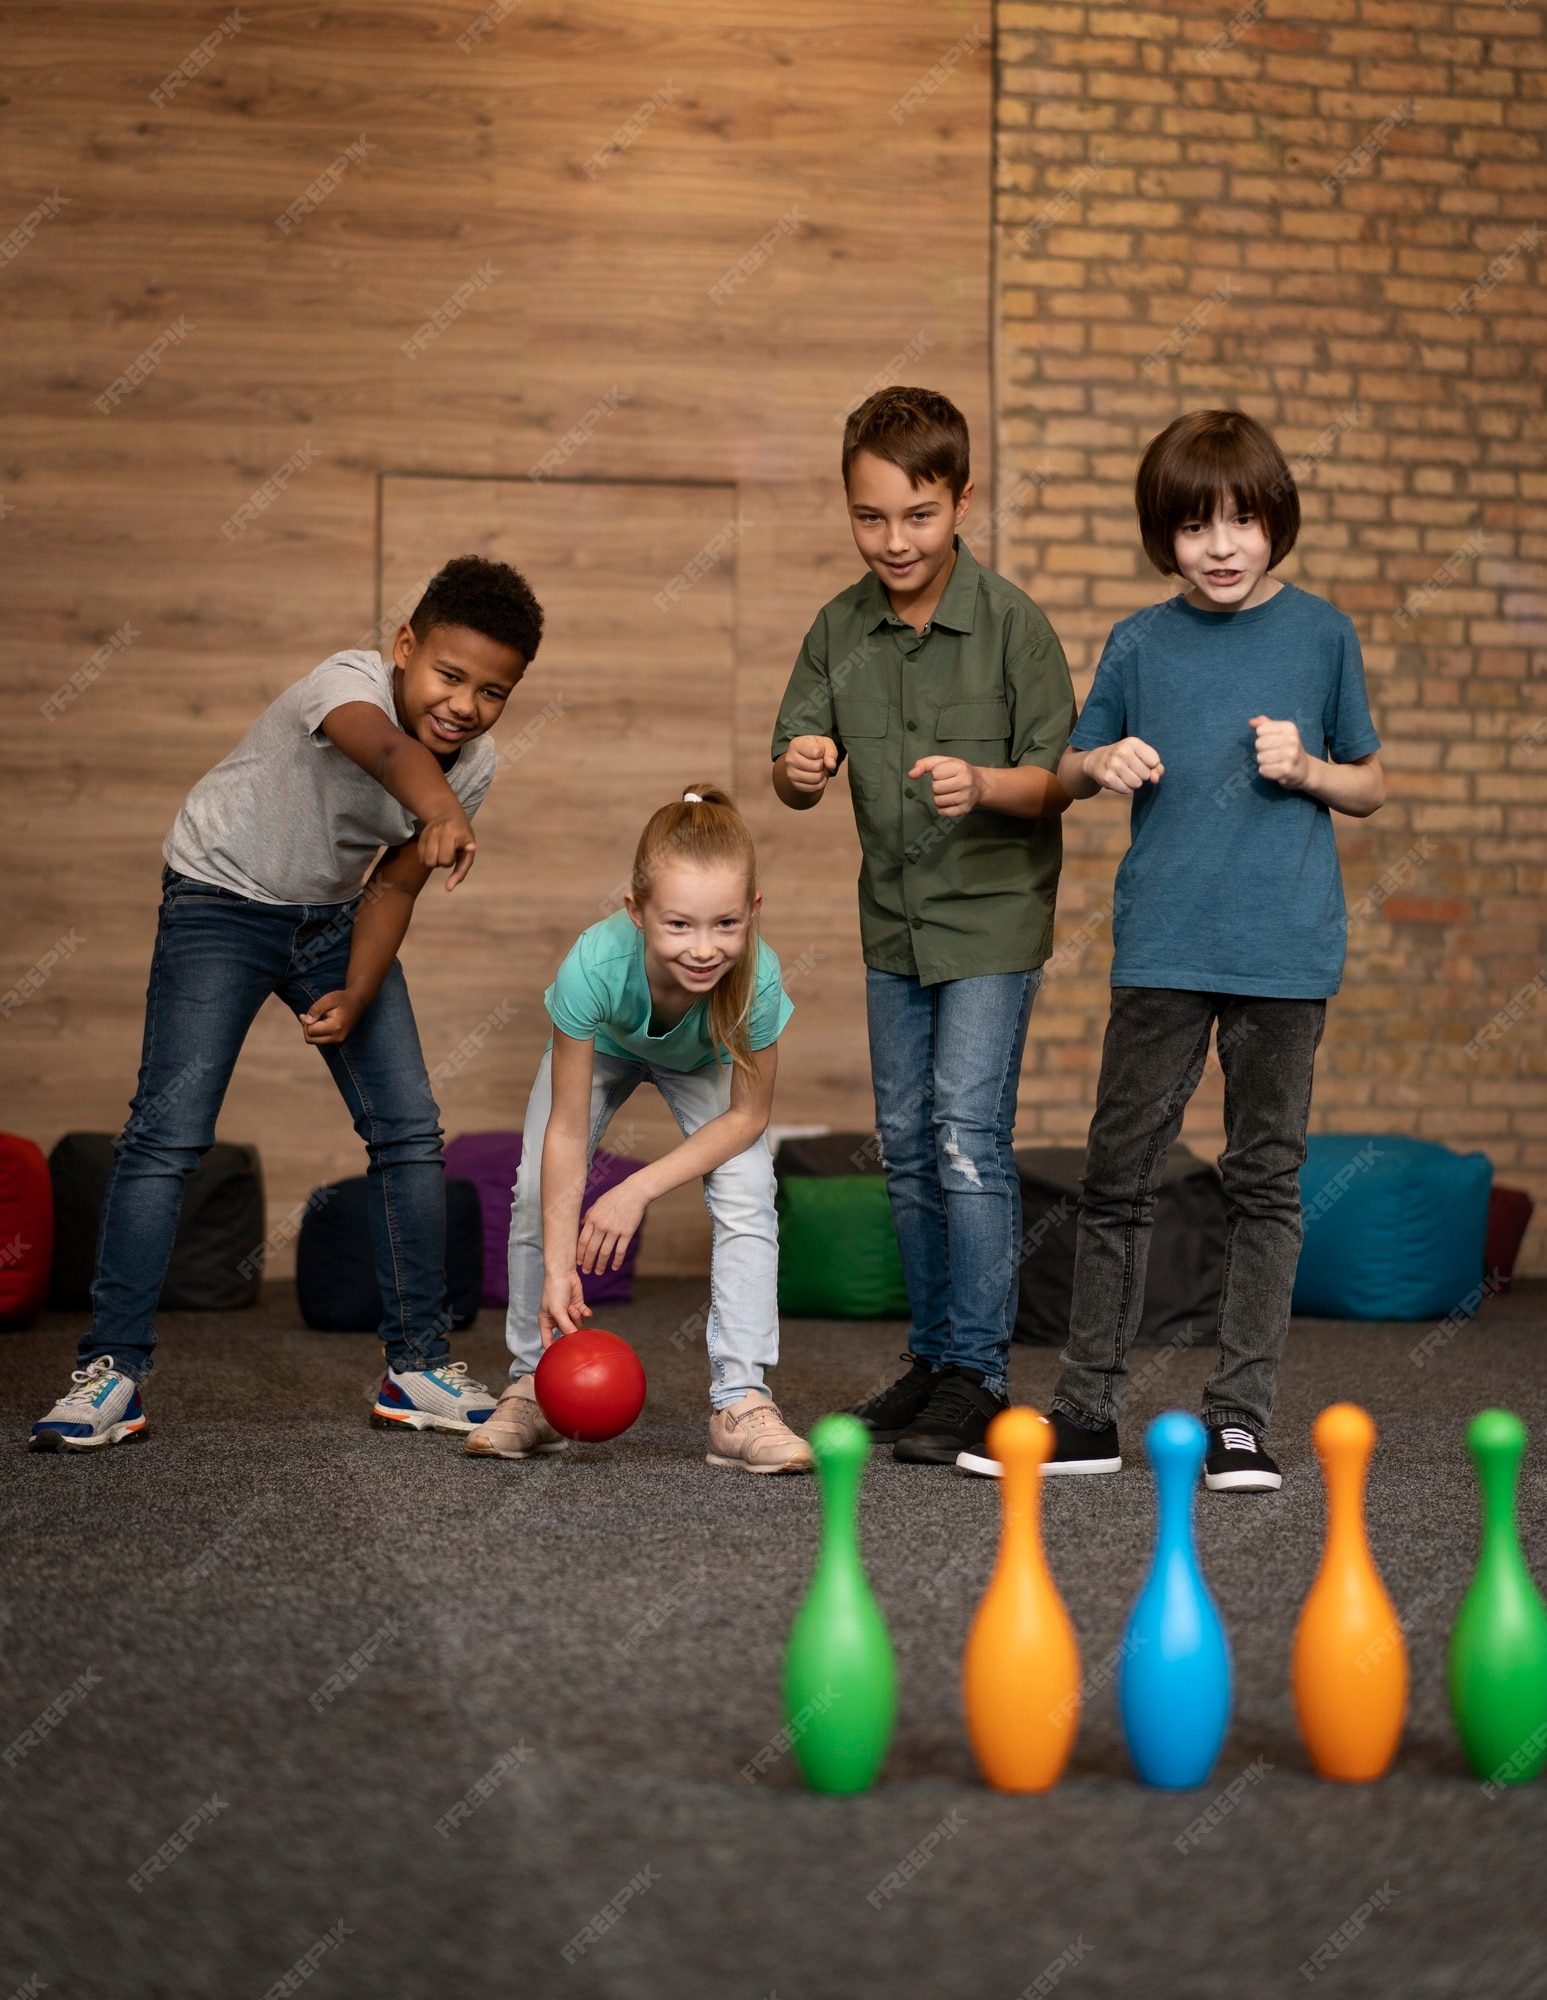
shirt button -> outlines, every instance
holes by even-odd
[[[916,719],[910,718],[906,721],[906,727],[908,731],[916,731],[918,727]]]
[[[911,927],[916,930],[922,929],[923,925],[923,920],[916,916],[911,919]]]
[[[905,799],[912,800],[916,797],[916,793],[912,787],[904,787],[904,795]]]

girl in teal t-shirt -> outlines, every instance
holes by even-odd
[[[653,815],[639,841],[624,910],[581,933],[544,998],[554,1029],[529,1099],[509,1237],[511,1379],[491,1416],[469,1437],[469,1453],[514,1458],[565,1447],[536,1405],[532,1377],[544,1348],[588,1318],[579,1273],[617,1268],[652,1199],[700,1178],[713,1225],[707,1343],[711,1378],[708,1462],[758,1473],[809,1471],[809,1447],[782,1420],[763,1378],[778,1360],[776,1185],[765,1135],[772,1100],[779,1037],[793,1010],[782,989],[778,959],[758,935],[759,894],[751,835],[726,793],[702,783]],[[673,1150],[588,1202],[591,1158],[614,1115],[640,1084],[649,1081],[660,1091],[684,1136]]]

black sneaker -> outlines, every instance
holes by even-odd
[[[866,1428],[876,1443],[894,1443],[925,1407],[938,1373],[930,1364],[910,1354],[899,1357],[910,1364],[908,1371],[898,1381],[850,1411]]]
[[[1209,1425],[1208,1430],[1208,1450],[1205,1462],[1204,1482],[1207,1489],[1213,1491],[1273,1491],[1282,1486],[1280,1469],[1252,1432],[1238,1425]]]
[[[1008,1399],[988,1393],[978,1372],[948,1364],[938,1371],[925,1406],[898,1438],[893,1447],[893,1457],[902,1462],[954,1465],[962,1453],[979,1450],[990,1421],[1008,1406]]]
[[[1047,1418],[1054,1428],[1055,1446],[1053,1456],[1042,1465],[1042,1474],[1099,1474],[1120,1471],[1122,1466],[1116,1424],[1111,1424],[1094,1431],[1079,1426],[1061,1412],[1054,1409]],[[997,1478],[1002,1476],[1003,1466],[984,1452],[963,1451],[957,1459],[958,1470],[976,1475]]]
[[[1098,1428],[1088,1428],[1077,1423],[1061,1411],[1054,1409],[1049,1418],[1055,1430],[1056,1445],[1052,1457],[1042,1465],[1044,1475],[1096,1475],[1119,1472],[1122,1466],[1117,1426],[1114,1422]]]

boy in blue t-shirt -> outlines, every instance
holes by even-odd
[[[1183,578],[1186,590],[1117,624],[1057,775],[1075,800],[1106,789],[1132,797],[1131,844],[1115,883],[1113,991],[1080,1206],[1070,1334],[1050,1411],[1058,1440],[1047,1473],[1101,1473],[1121,1468],[1117,1429],[1127,1351],[1141,1317],[1153,1204],[1170,1146],[1204,1070],[1213,1026],[1225,1082],[1226,1147],[1220,1158],[1228,1222],[1217,1366],[1202,1395],[1210,1490],[1275,1490],[1281,1474],[1264,1449],[1302,1234],[1299,1186],[1316,1049],[1343,969],[1347,922],[1330,811],[1367,817],[1386,795],[1353,623],[1323,600],[1270,577],[1297,539],[1300,506],[1290,471],[1269,432],[1239,411],[1199,411],[1176,420],[1148,446],[1135,492],[1144,549],[1159,571]],[[966,1470],[995,1471],[991,1460],[963,1454]]]

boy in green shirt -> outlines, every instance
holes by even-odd
[[[851,527],[868,574],[824,607],[802,645],[772,738],[774,790],[794,810],[815,807],[845,757],[863,855],[859,893],[876,1116],[911,1309],[907,1373],[854,1413],[904,1461],[947,1464],[976,1446],[1006,1400],[1008,1350],[1017,1297],[1021,1200],[1011,1145],[1020,1065],[1030,1010],[1050,946],[1066,796],[1054,776],[1076,716],[1067,665],[1049,622],[1021,590],[980,565],[956,536],[972,498],[967,424],[945,396],[900,386],[874,394],[847,420],[842,461]]]

